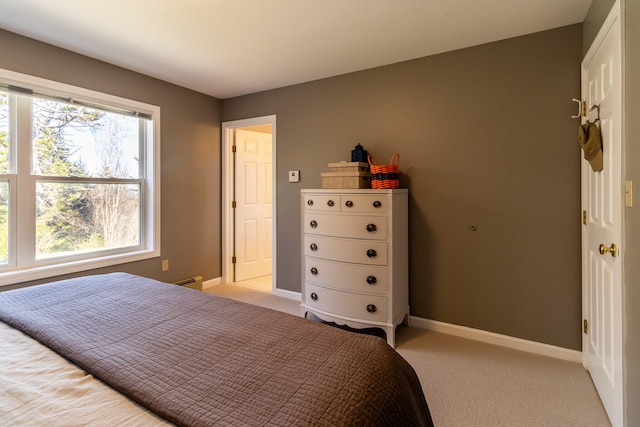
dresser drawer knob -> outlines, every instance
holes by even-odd
[[[314,203],[312,199],[309,199],[307,202],[308,206],[313,206]]]
[[[317,244],[313,243],[310,245],[310,249],[313,251],[317,251]]]
[[[377,226],[374,224],[369,224],[366,226],[366,230],[371,233],[377,231]]]
[[[310,223],[310,227],[316,229],[318,225],[316,220],[312,220]]]
[[[333,200],[329,200],[327,203],[327,204],[329,207],[333,207],[334,206],[334,202]]]
[[[376,250],[372,249],[367,250],[367,253],[366,253],[369,258],[374,258],[378,255],[377,254]]]
[[[310,296],[313,301],[317,301],[318,299],[318,295],[314,292],[312,292]]]
[[[366,280],[369,285],[373,285],[377,283],[377,278],[374,276],[368,276]]]
[[[353,207],[353,202],[350,200],[349,200],[345,203],[346,207],[350,208]]]
[[[310,270],[310,271],[313,275],[317,275],[318,273],[318,269],[316,267],[312,267]]]
[[[366,308],[369,313],[373,313],[377,312],[377,307],[373,304],[368,304]]]
[[[373,207],[376,208],[380,208],[382,205],[383,204],[379,201],[374,201],[373,203]]]

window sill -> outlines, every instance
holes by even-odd
[[[0,274],[0,287],[19,283],[48,278],[106,267],[158,257],[160,256],[159,251],[155,250],[142,250],[134,252],[129,252],[125,254],[112,255],[101,257],[56,264],[4,272]]]

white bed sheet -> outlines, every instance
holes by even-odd
[[[34,426],[166,426],[170,424],[83,371],[53,351],[19,331],[0,321],[0,425],[7,426],[25,425]]]

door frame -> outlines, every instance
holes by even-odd
[[[276,115],[270,115],[246,119],[223,122],[221,147],[222,153],[222,277],[222,283],[233,283],[233,266],[232,262],[233,250],[233,210],[232,205],[234,176],[232,148],[234,142],[234,129],[263,125],[272,125],[272,213],[273,217],[272,226],[272,292],[275,288],[277,273],[276,269],[277,263],[277,203],[276,166]]]
[[[624,36],[620,5],[620,1],[616,0],[607,17],[583,59],[581,66],[581,92],[585,92],[584,83],[584,64],[590,62],[607,35],[617,21],[620,40],[620,101],[620,157],[624,160],[625,150],[625,136],[624,132],[625,122],[624,99]],[[626,401],[625,379],[626,375],[625,338],[624,332],[625,328],[625,306],[624,302],[625,286],[625,212],[626,206],[624,200],[620,200],[620,220],[621,232],[619,245],[621,268],[620,287],[620,326],[621,330],[617,331],[621,336],[620,347],[616,350],[620,355],[620,370],[621,380],[620,389],[621,395],[616,403],[621,419],[611,420],[614,426],[624,425]],[[589,334],[593,330],[589,316],[589,309],[591,298],[587,254],[585,249],[588,238],[584,228],[582,228],[582,308],[583,318],[589,322]],[[582,337],[582,347],[583,351],[582,364],[588,370],[589,346],[589,335],[583,332]],[[585,184],[582,169],[587,167],[581,159],[581,208],[585,210]],[[620,161],[620,181],[616,184],[620,186],[622,196],[625,194],[625,163]],[[585,93],[581,93],[581,100]]]

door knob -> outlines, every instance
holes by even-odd
[[[606,253],[610,253],[612,257],[616,257],[617,255],[617,247],[613,242],[610,247],[605,246],[607,245],[601,244],[599,246],[599,250],[600,254],[605,255]]]

